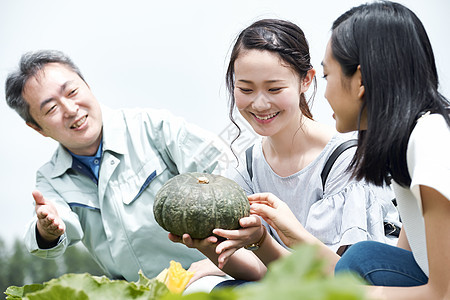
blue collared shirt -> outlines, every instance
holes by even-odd
[[[98,185],[98,180],[100,167],[102,156],[102,149],[103,141],[101,141],[98,150],[94,156],[85,156],[77,155],[68,150],[68,152],[72,155],[73,159],[72,164],[72,168],[86,175]]]

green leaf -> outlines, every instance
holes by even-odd
[[[233,290],[228,288],[223,288],[225,289],[215,290],[210,293],[198,292],[186,295],[174,294],[169,293],[160,299],[162,300],[229,300],[246,299],[244,298],[238,298],[238,294]]]
[[[246,285],[235,289],[240,299],[256,299],[261,300],[284,299],[291,299],[294,294],[296,298],[304,300],[336,300],[340,299],[351,300],[364,299],[364,293],[361,285],[362,281],[353,276],[336,275],[335,277],[327,275],[324,271],[324,262],[318,255],[318,248],[313,246],[301,246],[294,249],[292,254],[276,261],[269,265],[267,275],[259,282],[246,284]]]
[[[283,282],[287,279],[299,280],[318,280],[326,277],[324,270],[323,272],[324,262],[317,256],[318,248],[311,246],[307,246],[305,247],[300,247],[295,249],[292,254],[282,259],[280,259],[269,265],[269,271],[263,280],[263,282],[279,284],[277,282]]]
[[[137,285],[141,285],[146,286],[150,285],[151,280],[146,277],[143,273],[142,270],[139,270],[138,274],[139,276],[139,278],[137,282]]]
[[[22,299],[22,297],[28,293],[31,293],[40,290],[44,288],[44,285],[40,284],[33,284],[29,285],[26,285],[22,287],[12,286],[8,287],[5,293],[7,295],[6,299],[10,300],[11,299]]]
[[[66,287],[58,285],[52,285],[45,288],[37,292],[28,294],[24,299],[29,300],[59,300],[63,299],[80,300],[88,300],[89,298],[82,290],[78,291],[69,287]]]
[[[12,286],[8,287],[5,293],[8,296],[7,299],[21,298],[24,294],[24,287],[23,287]]]
[[[50,280],[42,285],[26,285],[23,287],[9,287],[7,290],[8,299],[72,299],[80,300],[91,299],[122,299],[126,300],[131,299],[144,300],[159,299],[168,292],[167,286],[155,279],[150,280],[142,274],[140,280],[136,283],[123,280],[111,280],[104,276],[100,277],[86,274],[66,274],[58,278]]]

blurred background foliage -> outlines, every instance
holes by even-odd
[[[37,283],[42,283],[67,273],[87,273],[99,276],[104,275],[104,272],[92,258],[82,244],[69,247],[63,256],[57,259],[43,259],[30,254],[21,240],[17,239],[9,246],[0,236],[0,299],[6,299],[4,292],[10,285],[18,286],[22,286],[26,284]]]

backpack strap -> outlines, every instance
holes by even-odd
[[[357,146],[357,139],[352,139],[344,142],[336,148],[326,162],[321,174],[323,189],[325,188],[325,183],[329,173],[334,163],[341,154],[346,150],[352,147]],[[253,156],[252,152],[254,145],[247,148],[245,152],[246,156],[246,163],[247,171],[251,181],[253,176],[252,167],[252,160]]]
[[[357,139],[351,139],[344,142],[335,149],[330,156],[326,162],[324,167],[321,173],[321,175],[323,190],[325,190],[325,184],[330,171],[333,165],[339,156],[346,150],[357,145],[358,142]]]
[[[323,189],[325,191],[325,183],[332,166],[339,156],[346,150],[352,147],[357,146],[357,139],[352,139],[344,142],[335,149],[326,162],[321,174]],[[386,236],[390,235],[398,238],[401,228],[390,222],[384,221],[384,231]],[[395,206],[397,206],[395,197],[392,201]],[[343,250],[342,255],[343,253],[346,249]]]
[[[246,155],[246,161],[247,171],[249,175],[251,181],[253,176],[252,167],[252,152],[254,145],[252,145],[245,151]]]

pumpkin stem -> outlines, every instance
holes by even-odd
[[[206,177],[201,176],[203,177],[198,177],[198,183],[201,184],[207,184],[209,183],[209,179]]]

